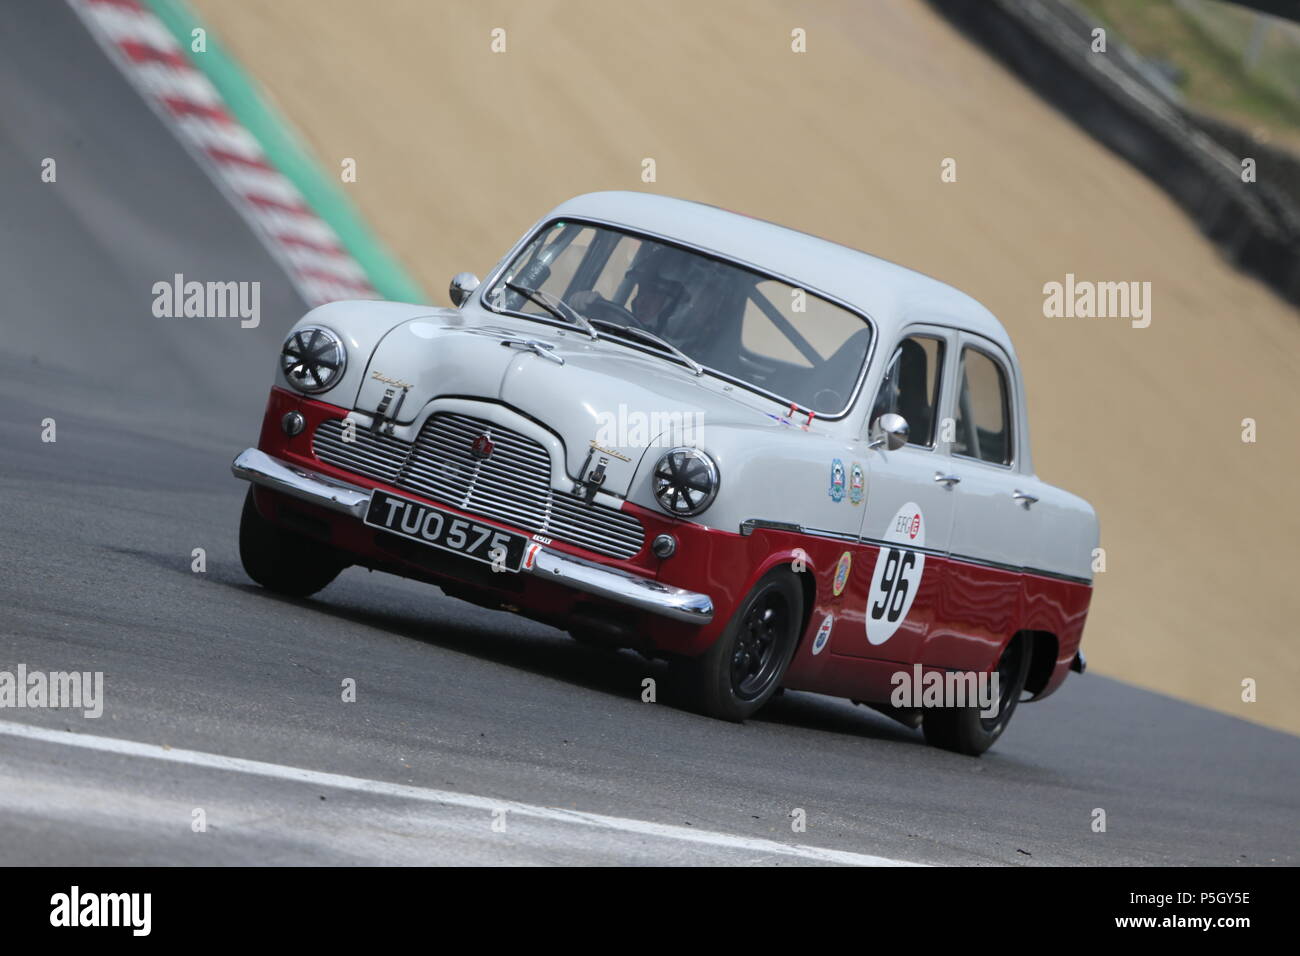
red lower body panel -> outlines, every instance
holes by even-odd
[[[488,566],[377,531],[356,519],[258,487],[257,507],[266,518],[310,535],[347,554],[357,564],[435,583],[455,596],[516,611],[566,629],[583,620],[602,617],[638,634],[646,651],[694,656],[705,652],[725,629],[734,611],[758,581],[775,567],[795,563],[806,572],[807,623],[783,684],[788,687],[866,701],[888,701],[893,673],[919,662],[927,668],[992,671],[1009,639],[1018,632],[1036,632],[1036,653],[1051,654],[1038,668],[1030,690],[1041,698],[1064,680],[1077,651],[1091,595],[1091,585],[929,555],[913,606],[896,632],[884,644],[872,645],[866,638],[865,618],[878,547],[803,533],[758,529],[748,535],[701,527],[625,502],[622,508],[642,521],[648,544],[628,560],[611,559],[555,540],[546,547],[711,596],[714,618],[708,626],[691,625],[605,601],[529,574],[496,574]],[[335,467],[313,456],[311,441],[318,423],[345,415],[346,409],[272,389],[258,447],[271,456],[365,488],[380,488],[421,501],[422,496]],[[675,556],[663,561],[654,556],[647,545],[661,532],[673,533],[679,543]],[[292,409],[303,413],[308,425],[297,437],[286,436],[279,425],[283,415]],[[532,532],[475,514],[473,520],[528,534]],[[820,642],[814,638],[829,616],[829,638]],[[836,594],[837,573],[846,554],[848,567]],[[440,501],[430,501],[446,511],[459,511]]]

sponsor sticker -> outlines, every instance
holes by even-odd
[[[837,458],[832,460],[831,467],[830,484],[828,493],[833,502],[841,502],[845,496],[846,476],[843,461]]]
[[[852,558],[850,552],[845,551],[838,561],[833,581],[833,596],[839,596],[844,590],[847,582],[851,567]]]
[[[854,461],[851,466],[850,471],[848,495],[852,505],[860,505],[864,497],[865,477],[861,463]]]
[[[821,623],[816,633],[811,650],[812,655],[816,656],[825,648],[829,641],[835,617],[831,614],[827,614]]]
[[[534,566],[536,557],[541,549],[541,545],[534,543],[529,543],[526,549],[522,565],[525,570],[532,570]]]
[[[865,627],[868,641],[873,645],[882,644],[893,636],[907,616],[920,586],[925,562],[925,554],[910,547],[891,547],[883,544],[878,553],[868,594]],[[925,546],[925,528],[923,514],[916,503],[908,502],[897,511],[885,531],[883,540],[918,547]]]

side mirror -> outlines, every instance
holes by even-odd
[[[869,448],[875,449],[883,446],[892,451],[901,448],[907,443],[910,433],[910,427],[905,418],[895,413],[885,413],[878,417],[871,427]]]
[[[471,272],[460,272],[452,278],[449,288],[449,296],[454,306],[460,307],[477,288],[480,284],[479,278]]]

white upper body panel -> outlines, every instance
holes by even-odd
[[[953,342],[976,341],[1001,358],[1009,377],[1015,459],[1002,469],[960,460],[941,442],[932,449],[937,468],[966,467],[997,496],[1023,490],[1040,499],[1041,530],[1015,548],[1025,566],[1090,581],[1096,517],[1087,502],[1034,478],[1022,381],[1015,351],[1002,323],[974,299],[932,278],[841,245],[714,207],[642,193],[608,192],[579,196],[539,219],[459,310],[363,301],[333,303],[309,312],[299,325],[323,324],[343,337],[350,351],[347,371],[325,399],[369,418],[381,401],[387,383],[402,382],[410,391],[391,425],[395,437],[411,441],[430,415],[452,402],[462,413],[475,413],[465,402],[480,402],[479,415],[536,437],[553,450],[553,488],[570,493],[597,434],[597,415],[624,405],[699,413],[705,422],[700,446],[718,463],[721,490],[710,508],[693,521],[734,533],[749,519],[780,521],[848,539],[880,537],[882,530],[862,526],[868,510],[892,515],[899,502],[871,508],[828,493],[834,462],[849,470],[860,463],[869,499],[875,476],[891,496],[907,494],[890,475],[890,452],[868,448],[868,417],[892,350],[918,325],[953,330]],[[539,230],[561,220],[607,224],[733,261],[860,313],[874,329],[865,371],[848,412],[833,419],[791,420],[775,399],[713,374],[700,376],[660,353],[607,337],[592,341],[570,324],[490,308],[482,295]],[[655,435],[645,447],[614,447],[600,500],[615,505],[623,498],[657,511],[649,473],[673,437]],[[988,508],[963,519],[980,527],[974,542],[1008,533],[1008,525]],[[563,365],[524,349],[501,346],[509,336],[543,341]],[[951,409],[951,384],[945,391],[945,408]],[[278,370],[277,384],[291,386]]]
[[[1019,366],[1013,344],[1003,325],[987,308],[965,293],[924,274],[840,244],[763,220],[704,204],[647,193],[610,191],[581,195],[558,206],[536,223],[494,269],[473,299],[475,303],[512,258],[544,225],[560,220],[578,219],[618,226],[714,254],[771,275],[846,306],[870,319],[875,332],[869,370],[853,409],[844,419],[843,435],[863,435],[870,423],[864,420],[884,368],[875,358],[890,351],[910,324],[938,324],[975,333],[995,344],[1011,359],[1014,374],[1019,377]],[[1016,468],[1030,475],[1033,470],[1023,403],[1016,414],[1023,454]]]

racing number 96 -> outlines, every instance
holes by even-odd
[[[872,619],[879,620],[883,617],[890,623],[896,623],[903,610],[909,586],[907,573],[916,563],[916,554],[911,551],[901,552],[890,548],[886,559],[886,563],[880,582],[879,599],[873,602],[870,612]]]

